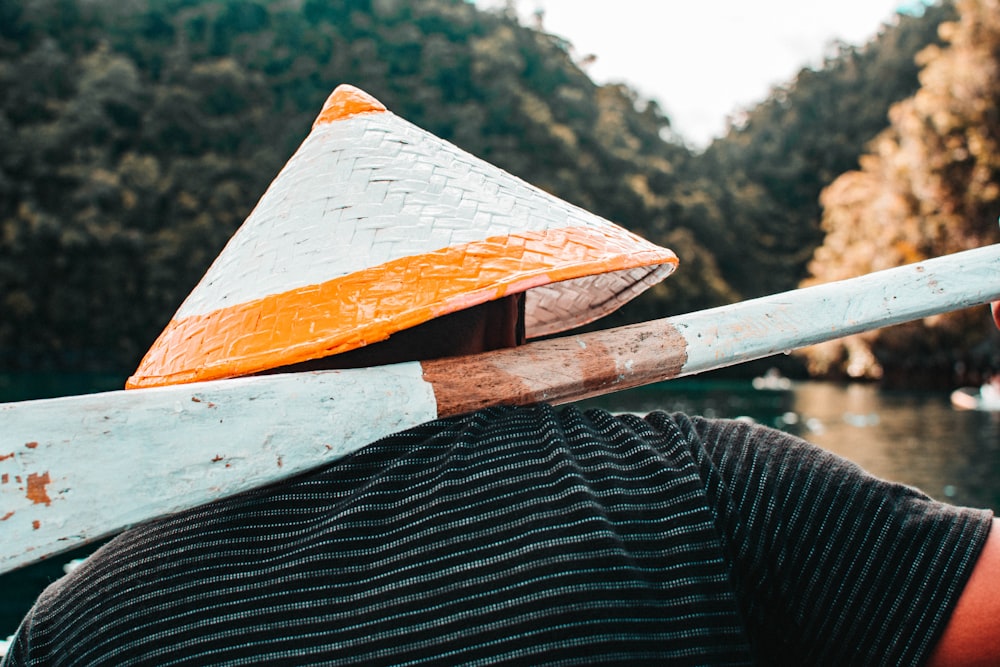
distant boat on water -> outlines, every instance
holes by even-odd
[[[951,395],[951,403],[956,409],[965,410],[1000,411],[1000,382],[991,382],[978,387],[964,387],[954,390]]]
[[[791,380],[781,375],[780,371],[775,368],[770,368],[764,375],[753,378],[752,383],[753,388],[758,390],[773,391],[786,391],[791,389],[792,384]]]

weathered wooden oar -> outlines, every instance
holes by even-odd
[[[343,456],[378,438],[426,421],[500,403],[565,402],[714,369],[858,332],[1000,299],[1000,246],[991,246],[861,277],[641,324],[533,343],[520,348],[460,358],[365,369],[251,377],[0,405],[0,571],[7,571],[119,531],[124,527],[282,479]]]

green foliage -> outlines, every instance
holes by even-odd
[[[127,374],[307,133],[325,97],[338,83],[353,83],[370,92],[402,117],[566,199],[672,248],[682,257],[678,273],[605,322],[604,326],[674,314],[795,286],[822,236],[818,195],[839,173],[854,168],[866,142],[885,127],[888,106],[917,90],[915,52],[936,40],[937,24],[953,10],[935,6],[922,19],[904,18],[865,47],[838,46],[820,71],[808,70],[745,116],[703,154],[695,154],[677,141],[661,108],[622,85],[597,86],[576,63],[566,41],[523,25],[508,11],[483,12],[463,0],[0,0],[0,338],[0,368],[98,369]]]
[[[727,135],[707,148],[700,165],[712,185],[721,216],[706,221],[697,238],[720,240],[710,244],[729,284],[738,285],[743,298],[791,289],[806,276],[806,267],[815,249],[822,241],[820,192],[842,173],[855,168],[867,142],[886,126],[889,106],[913,94],[919,86],[916,54],[927,45],[937,42],[937,26],[955,12],[950,4],[929,7],[924,17],[899,16],[897,25],[884,26],[877,39],[859,47],[836,43],[821,70],[803,69],[789,86],[776,88],[769,98],[733,122]]]
[[[99,367],[128,373],[306,133],[323,100],[339,82],[353,82],[371,92],[397,113],[534,183],[658,239],[676,230],[665,222],[677,165],[690,158],[687,150],[659,139],[667,122],[658,109],[622,87],[599,88],[572,62],[565,44],[502,13],[482,13],[463,0],[294,1],[234,0],[39,0],[19,4],[2,0],[0,43],[0,232],[0,364],[6,367]],[[713,290],[700,287],[680,301],[694,303]],[[703,251],[688,237],[692,255]]]
[[[6,366],[109,367],[119,371],[136,360],[239,223],[282,160],[266,147],[273,120],[266,112],[270,94],[262,76],[225,57],[163,69],[154,81],[129,52],[113,45],[128,40],[115,33],[107,19],[119,3],[80,4],[78,24],[63,20],[73,2],[30,4],[21,14],[17,43],[3,42],[4,61],[0,61],[0,133],[5,150],[0,157],[0,343]],[[179,54],[170,52],[165,60],[181,61]]]
[[[1000,54],[1000,8],[995,0],[957,0],[958,20],[941,26],[947,47],[932,46],[921,52],[920,92],[891,109],[891,126],[879,134],[860,163],[860,169],[841,175],[823,195],[825,240],[810,267],[816,281],[839,279],[1000,241],[996,223],[1000,210]],[[851,374],[872,377],[902,374],[898,371],[918,365],[927,374],[950,379],[957,373],[973,376],[998,371],[996,354],[984,353],[983,342],[993,333],[985,309],[932,318],[898,329],[868,334],[818,348],[809,354],[814,370],[839,373],[853,367]],[[928,341],[939,343],[933,354],[928,354]]]

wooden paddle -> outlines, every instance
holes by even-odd
[[[127,526],[279,480],[334,460],[384,436],[419,423],[496,404],[560,403],[714,369],[871,329],[1000,300],[1000,244],[860,277],[694,313],[615,329],[533,343],[519,348],[466,357],[365,369],[251,377],[149,389],[0,404],[0,572],[11,570],[119,531]]]

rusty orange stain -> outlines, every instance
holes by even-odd
[[[15,457],[14,456],[14,452],[10,452],[9,454],[1,455],[0,456],[0,461]]]
[[[9,483],[9,474],[7,473],[3,473],[0,477],[0,483],[5,484]]]
[[[40,521],[38,520],[33,520],[32,522],[32,526],[34,530],[38,530],[40,527]]]
[[[216,456],[212,458],[212,462],[218,462],[223,460],[225,456],[220,455],[216,455]]]
[[[33,441],[25,444],[25,447],[30,449],[34,449],[38,447],[39,443],[37,441]]]
[[[28,474],[26,497],[36,504],[40,504],[51,505],[51,500],[47,493],[46,486],[52,481],[47,471],[41,475],[34,473]]]
[[[191,401],[197,403],[202,403],[203,401],[204,400],[197,396],[192,396]],[[214,403],[210,401],[206,403],[206,406],[210,408],[215,408],[216,406]]]
[[[0,521],[5,521],[15,514],[15,512],[13,511],[8,511],[8,512],[1,517],[0,516]]]

